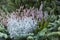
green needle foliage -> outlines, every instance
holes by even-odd
[[[60,40],[60,0],[0,0],[0,9],[2,9],[5,13],[13,12],[13,11],[16,11],[16,9],[19,9],[20,8],[20,6],[24,6],[24,8],[23,9],[28,8],[28,9],[33,7],[36,8],[37,7],[39,9],[41,2],[43,3],[43,16],[45,11],[47,11],[48,14],[48,17],[46,21],[43,17],[40,23],[40,21],[38,21],[38,28],[36,28],[36,30],[32,34],[27,34],[28,36],[25,38],[26,40]],[[0,37],[8,38],[9,39],[7,34],[7,30],[4,28],[4,26],[0,24]],[[32,34],[34,34],[32,35]],[[25,36],[25,35],[24,36]],[[23,37],[22,37],[23,38]],[[24,40],[24,39],[23,39]]]
[[[8,37],[8,36],[7,33],[6,35],[7,31],[1,23],[0,24],[0,37],[4,37],[6,40]]]
[[[1,8],[5,11],[9,11],[10,12],[15,10],[21,6],[24,6],[28,8],[31,7],[36,6],[34,7],[39,7],[40,5],[40,0],[0,0],[0,8]],[[4,7],[4,8],[3,9],[3,7]]]

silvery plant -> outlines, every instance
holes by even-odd
[[[32,17],[22,17],[24,18],[17,20],[19,19],[13,18],[9,18],[8,21],[7,25],[8,27],[7,28],[9,32],[11,38],[15,38],[20,36],[20,37],[24,36],[23,37],[28,35],[26,34],[32,33],[33,33],[33,32],[37,27],[37,22],[34,18],[33,20]]]
[[[13,12],[11,16],[8,18],[7,23],[7,28],[11,38],[22,37],[22,38],[27,36],[31,33],[33,33],[33,32],[38,26],[37,27],[38,23],[36,22],[38,22],[36,18],[38,18],[40,21],[43,17],[43,14],[42,9],[43,5],[42,3],[39,10],[37,9],[32,8],[30,9],[25,8],[27,9],[23,9],[21,6],[21,8],[16,11],[18,12]],[[21,11],[21,9],[22,9],[22,10]]]

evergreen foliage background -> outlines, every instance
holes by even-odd
[[[42,8],[43,13],[42,13],[43,16],[42,18],[42,21],[41,22],[40,21],[38,21],[38,26],[39,26],[39,28],[37,28],[34,32],[35,32],[28,35],[28,37],[24,38],[22,37],[22,38],[15,39],[15,40],[20,40],[21,39],[21,40],[60,40],[60,0],[0,0],[0,8],[1,10],[0,11],[2,10],[2,12],[0,12],[0,16],[1,16],[0,19],[1,19],[0,22],[1,24],[0,24],[0,37],[4,38],[4,40],[14,40],[10,38],[9,34],[7,29],[7,26],[3,25],[2,21],[1,20],[6,19],[6,16],[11,14],[10,13],[12,13],[13,11],[16,12],[17,9],[19,9],[21,6],[24,6],[22,10],[27,8],[27,9],[30,9],[34,7],[35,8],[39,9],[42,2],[43,3],[43,8]],[[46,12],[47,10],[48,15],[46,20],[43,18],[44,17],[44,12]],[[7,20],[3,21],[4,22]],[[1,13],[3,13],[1,14]],[[1,18],[1,17],[3,17]],[[4,14],[4,15],[3,14]],[[16,37],[17,38],[17,37]]]

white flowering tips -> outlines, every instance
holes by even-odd
[[[32,33],[37,27],[37,22],[34,18],[33,20],[32,17],[23,17],[23,18],[18,20],[16,19],[11,19],[13,18],[8,19],[7,27],[8,26],[7,28],[10,34],[11,39],[12,38],[22,34],[22,35],[25,34]]]

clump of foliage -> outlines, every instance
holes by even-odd
[[[60,38],[59,39],[60,35],[60,14],[59,16],[60,10],[60,2],[59,4],[60,1],[58,0],[0,0],[0,8],[6,12],[2,12],[4,11],[0,12],[1,13],[0,16],[1,16],[0,19],[1,17],[0,22],[6,26],[9,26],[7,27],[10,35],[11,38],[14,33],[15,36],[14,37],[18,39],[15,40],[19,39],[18,40],[22,39],[20,40],[59,40]],[[33,25],[35,25],[33,22],[33,20],[36,20],[37,22],[37,26],[34,27]],[[23,33],[24,35],[21,35],[18,37],[16,35],[21,34],[19,33]],[[16,12],[10,13],[8,15],[8,12],[11,12],[14,11]],[[4,30],[0,32],[5,33],[4,31],[6,30]],[[29,25],[28,28],[27,27],[26,25]],[[25,34],[24,33],[24,31],[26,33],[28,34]],[[1,21],[2,19],[3,17],[3,21]],[[33,31],[28,30],[30,29]],[[14,10],[18,9],[17,10],[17,11]],[[5,14],[3,15],[2,13],[3,13]],[[22,26],[25,25],[25,27]],[[32,25],[33,28],[31,28]],[[28,29],[26,30],[25,31],[26,28]],[[10,29],[12,29],[12,33],[11,30]],[[20,38],[21,36],[22,38],[23,39]],[[18,20],[20,21],[15,21]],[[21,30],[23,31],[18,31]],[[16,34],[17,32],[18,34]],[[25,36],[27,35],[27,37]],[[37,7],[39,8],[36,8]],[[30,33],[31,32],[33,33]],[[26,38],[23,38],[24,37]]]
[[[38,8],[30,8],[30,9],[28,9],[26,8],[26,9],[23,9],[23,7],[20,8],[20,9],[17,9],[17,11],[12,13],[11,14],[7,21],[9,22],[7,24],[8,27],[7,28],[8,28],[8,31],[9,31],[10,35],[11,38],[14,38],[14,39],[18,37],[19,40],[19,37],[21,38],[21,37],[23,38],[27,36],[28,38],[26,38],[28,40],[29,38],[28,36],[34,36],[35,34],[38,33],[38,31],[42,30],[44,28],[47,26],[47,16],[48,16],[48,14],[47,11],[44,12],[45,14],[43,15],[43,11],[42,12],[43,4],[41,3],[41,5],[39,9]],[[34,20],[36,20],[34,21]],[[19,31],[19,30],[21,30]],[[34,31],[32,32],[32,31]],[[33,33],[31,34],[31,33]],[[13,34],[15,34],[13,35]],[[32,35],[33,34],[33,35]]]

